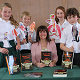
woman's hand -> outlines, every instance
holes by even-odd
[[[50,63],[49,66],[52,67],[56,66],[56,62],[54,61]]]
[[[2,48],[0,48],[0,52],[4,54],[8,54],[9,53],[8,49]]]
[[[41,68],[46,66],[44,65],[46,64],[36,62],[36,66]]]

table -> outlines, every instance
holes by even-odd
[[[37,67],[35,68],[35,66],[32,71],[21,71],[21,73],[15,74],[14,75],[9,75],[8,71],[7,71],[4,73],[4,76],[1,77],[1,80],[80,80],[80,68],[78,66],[74,66],[73,69],[69,69],[67,71],[68,72],[68,76],[67,77],[61,77],[61,78],[60,77],[53,77],[53,73],[55,69],[62,69],[61,66],[56,66],[51,68],[51,67],[38,68]],[[42,77],[39,78],[32,78],[32,77],[22,77],[22,75],[30,72],[43,72],[43,74]],[[3,68],[1,68],[2,70],[0,70],[0,74],[3,69]],[[37,69],[36,68],[37,68]]]
[[[7,68],[0,68],[0,80],[1,80],[1,79],[7,71]]]

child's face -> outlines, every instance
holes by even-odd
[[[64,13],[61,9],[57,9],[57,14],[56,12],[57,18],[60,20],[58,21],[64,20]]]
[[[45,31],[39,31],[39,36],[41,41],[41,39],[46,39],[47,35],[47,32]]]
[[[8,21],[9,21],[9,19],[11,15],[11,8],[10,8],[6,6],[4,6],[1,12],[2,18],[3,20]]]
[[[67,16],[68,23],[69,22],[72,26],[75,22],[76,24],[78,19],[77,15],[73,16],[72,14],[71,16]]]
[[[23,16],[23,18],[21,18],[22,21],[25,27],[26,25],[26,28],[29,24],[29,23],[31,20],[29,16]]]

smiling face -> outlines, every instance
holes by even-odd
[[[57,9],[56,15],[59,20],[60,22],[60,20],[64,20],[64,13],[61,9]]]
[[[4,6],[1,12],[2,18],[3,20],[8,21],[9,21],[9,19],[11,15],[11,8],[10,8],[6,6]]]
[[[23,24],[26,28],[29,24],[29,23],[31,20],[29,16],[24,15],[21,19],[23,23]]]
[[[68,23],[69,22],[72,26],[75,22],[76,24],[78,19],[77,15],[73,16],[72,14],[71,16],[67,16]]]
[[[47,32],[43,30],[44,31],[39,31],[39,34],[40,40],[46,39],[47,35]]]

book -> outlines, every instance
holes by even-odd
[[[20,73],[20,68],[18,64],[18,60],[16,55],[12,55],[4,57],[6,58],[6,61],[9,73],[10,74]]]
[[[53,74],[53,77],[67,77],[67,69],[56,69]]]
[[[50,64],[52,60],[51,59],[51,54],[53,54],[49,51],[45,51],[41,52],[41,63],[44,63],[46,65],[44,66],[49,66],[49,64]]]
[[[72,69],[73,63],[73,52],[63,52],[62,61],[61,67],[62,66],[64,68]]]
[[[32,61],[31,50],[21,50],[20,58],[21,64],[21,70],[24,71],[29,70],[33,70]]]
[[[33,77],[37,78],[42,77],[43,72],[29,72],[31,73],[24,74],[23,77]]]

